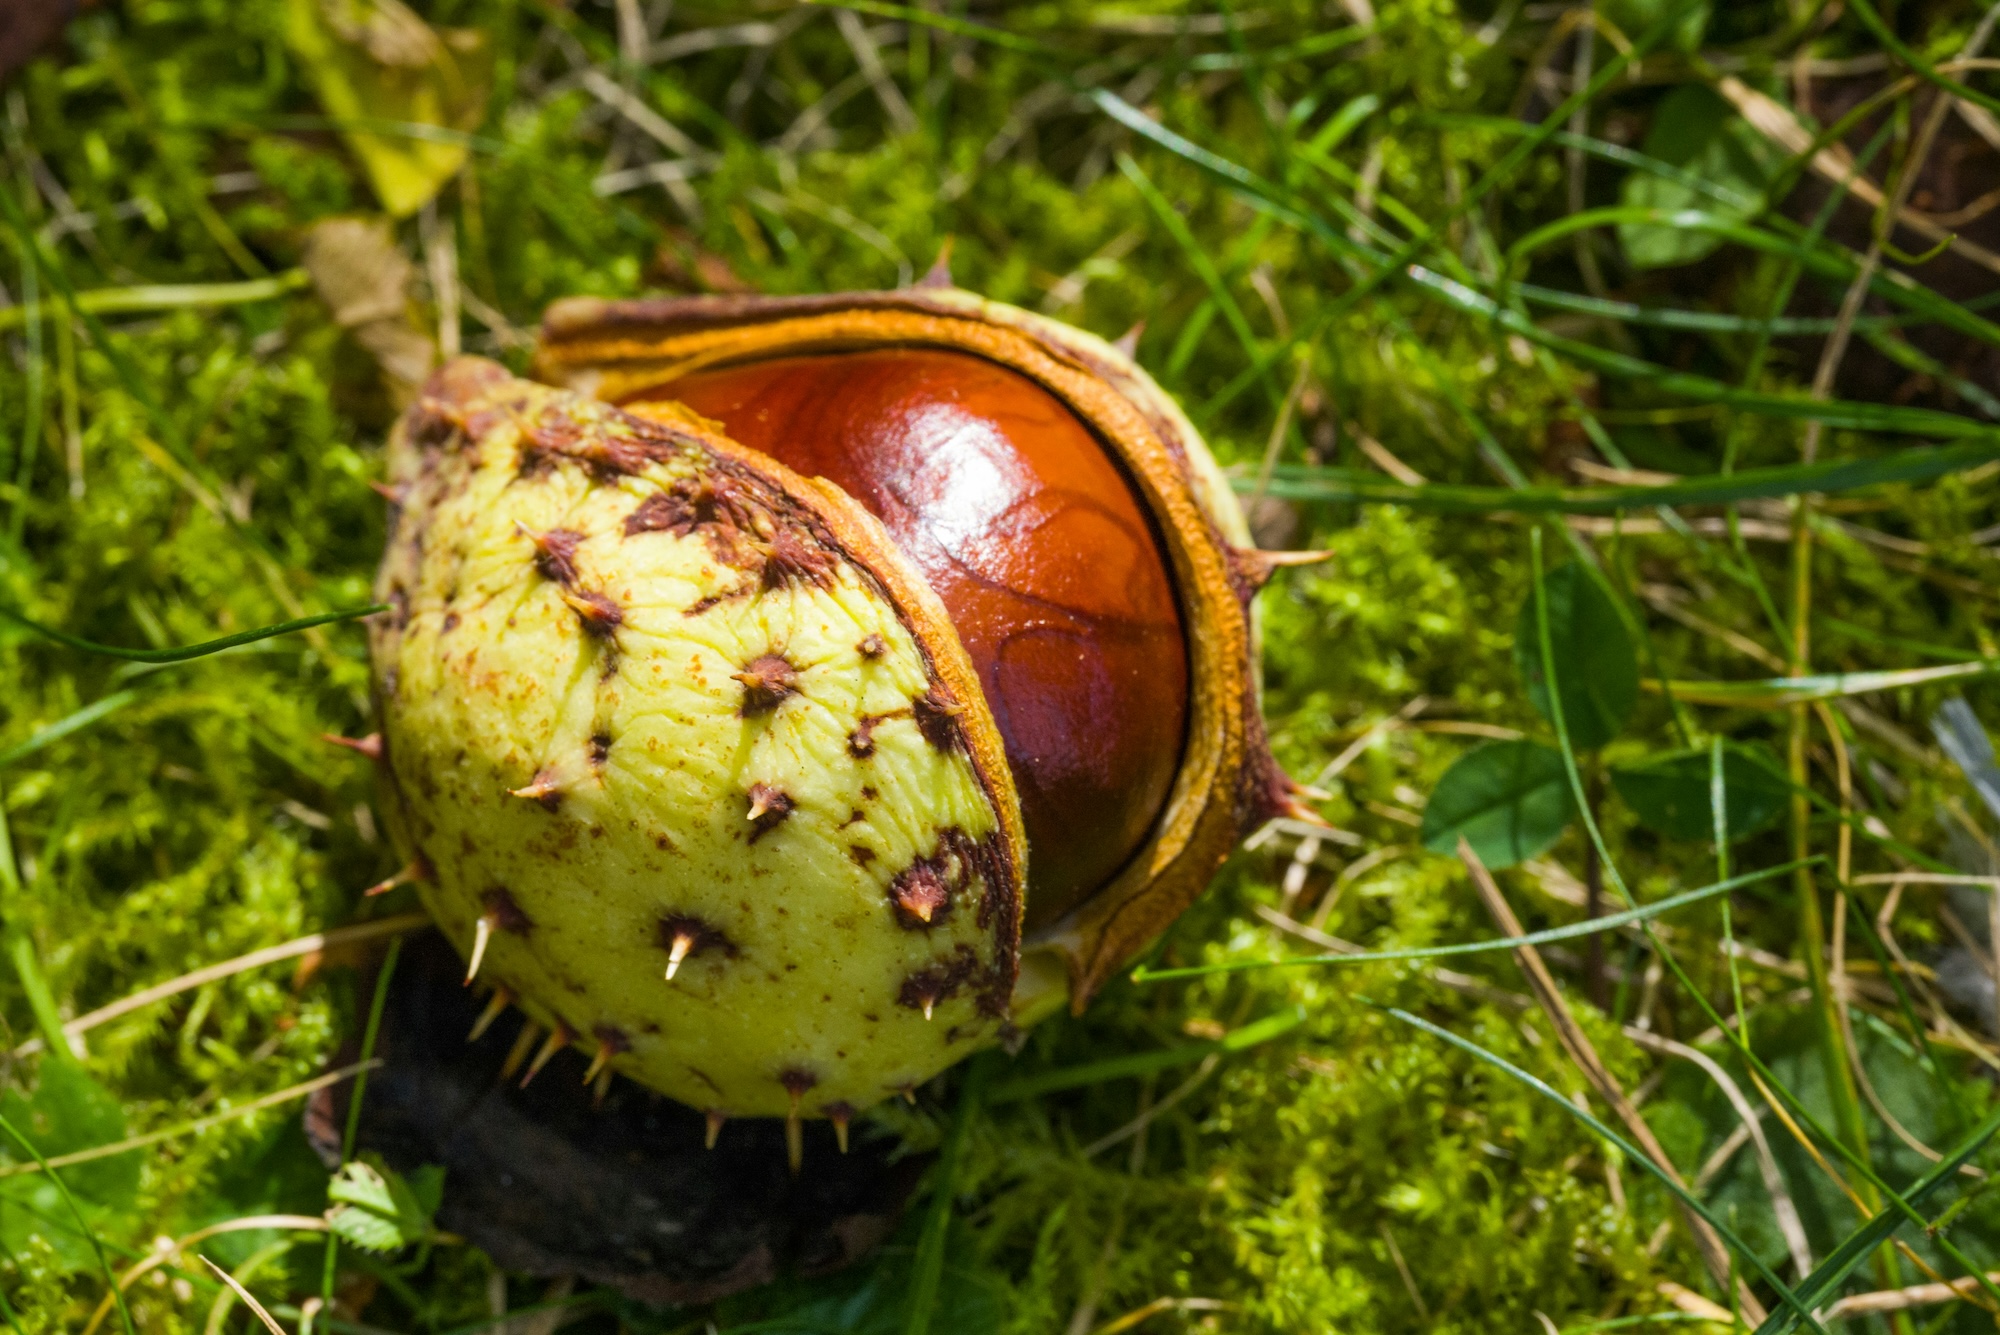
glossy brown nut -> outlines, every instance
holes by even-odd
[[[1028,926],[1051,922],[1107,882],[1143,843],[1173,783],[1186,727],[1189,671],[1182,620],[1161,544],[1131,484],[1093,433],[1048,390],[1012,370],[963,352],[912,348],[783,358],[690,375],[649,391],[645,397],[672,397],[722,424],[729,436],[805,474],[828,477],[875,514],[939,595],[984,684],[1018,786],[1029,849]]]

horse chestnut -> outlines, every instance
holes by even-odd
[[[509,1067],[533,1073],[566,1044],[594,1053],[590,1079],[618,1071],[721,1119],[741,1115],[848,1117],[1098,986],[1190,903],[1248,825],[1296,806],[1262,739],[1249,597],[1268,572],[1203,444],[1176,408],[1120,351],[1076,330],[946,288],[822,298],[561,303],[549,313],[535,366],[555,390],[470,358],[439,371],[392,439],[392,480],[400,505],[378,589],[393,611],[371,628],[387,811],[431,912],[496,994],[482,1026],[511,1002],[529,1016]]]

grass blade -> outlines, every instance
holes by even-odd
[[[1307,1015],[1303,1007],[1293,1007],[1235,1030],[1219,1040],[1178,1046],[1164,1050],[1126,1055],[1011,1080],[993,1087],[985,1098],[988,1105],[1021,1100],[1056,1091],[1143,1075],[1202,1060],[1211,1055],[1244,1051],[1274,1039],[1303,1023]]]
[[[135,314],[245,304],[272,299],[307,288],[311,283],[304,269],[293,269],[270,277],[237,282],[194,284],[165,284],[80,290],[74,303],[79,311],[109,314]],[[20,326],[27,318],[25,305],[0,307],[0,332]]]
[[[80,651],[142,663],[167,664],[192,660],[235,647],[325,625],[362,618],[388,609],[388,604],[376,604],[300,618],[259,628],[188,646],[155,650],[143,650],[104,644],[82,639],[33,621],[5,604],[0,604],[0,619],[17,624],[55,642]]]
[[[60,264],[47,253],[11,189],[0,188],[0,213],[15,234],[27,261],[51,282],[66,305],[86,327],[92,341],[109,362],[126,392],[136,401],[179,463],[200,475],[201,471],[189,451],[185,435],[148,389],[141,375],[93,312],[79,305],[80,296]]]
[[[1483,1047],[1401,1009],[1389,1007],[1385,1013],[1442,1040],[1506,1074],[1561,1108],[1565,1113],[1620,1150],[1632,1162],[1646,1170],[1707,1223],[1776,1291],[1784,1305],[1783,1314],[1804,1322],[1809,1329],[1826,1334],[1797,1294],[1787,1287],[1727,1225],[1639,1149],[1584,1109],[1578,1108],[1553,1087]]]
[[[390,983],[400,956],[403,938],[399,936],[393,940],[377,976],[360,1049],[360,1063],[355,1073],[355,1085],[351,1092],[341,1146],[341,1163],[343,1167],[353,1159],[359,1128],[368,1068],[377,1063],[373,1056]],[[320,1296],[324,1307],[332,1306],[336,1286],[339,1236],[329,1232],[324,1249]]]
[[[1703,886],[1663,900],[1586,921],[1518,936],[1401,950],[1303,956],[1274,961],[1254,960],[1215,965],[1154,970],[1142,966],[1130,975],[1135,983],[1253,970],[1327,964],[1348,964],[1428,959],[1508,950],[1577,938],[1652,919],[1682,907],[1724,895],[1732,890],[1792,872],[1805,863],[1787,863]],[[1806,864],[1824,862],[1823,856],[1806,860]]]
[[[1646,926],[1645,930],[1653,951],[1741,1057],[1792,1110],[1818,1141],[1831,1149],[1889,1203],[1889,1209],[1911,1223],[1928,1227],[1912,1202],[1889,1186],[1845,1138],[1831,1134],[1725,1021],[1663,943]],[[1582,781],[1558,698],[1551,712],[1565,763],[1587,835],[1597,851],[1608,883],[1628,905],[1636,902],[1606,844],[1603,834],[1585,801]],[[1531,532],[1530,551],[1538,629],[1546,662],[1550,655],[1548,615],[1542,560],[1542,536],[1539,528]],[[1932,1241],[1954,1261],[1987,1285],[1983,1270],[1944,1235],[1936,1231]],[[1824,805],[1824,799],[1805,788],[1798,789],[1806,798]],[[1894,1225],[1893,1221],[1883,1227],[1883,1238]],[[1770,1327],[1769,1319],[1760,1330]]]
[[[0,1128],[32,1156],[35,1162],[55,1186],[80,1226],[95,1255],[112,1293],[126,1335],[136,1335],[131,1315],[101,1241],[85,1217],[78,1203],[59,1173],[55,1172],[41,1151],[4,1117],[0,1115]]]
[[[2000,660],[1985,660],[1932,667],[1826,674],[1736,682],[1670,681],[1664,686],[1683,702],[1739,708],[1768,709],[1928,684],[1946,680],[1983,677],[2000,671]],[[1646,689],[1657,691],[1662,686],[1649,680],[1641,684]]]
[[[102,698],[49,725],[13,747],[0,752],[0,768],[16,762],[71,734],[81,730],[128,705],[138,698],[137,691],[125,690]]]
[[[1892,1203],[1849,1236],[1799,1287],[1799,1299],[1815,1307],[1827,1299],[1854,1268],[1902,1222],[1903,1214]],[[1996,1109],[1988,1118],[1899,1197],[1912,1208],[1929,1197],[2000,1130],[2000,1109]],[[1774,1312],[1754,1335],[1784,1335],[1797,1324],[1789,1311]]]
[[[956,1182],[971,1127],[983,1102],[984,1089],[992,1064],[989,1056],[983,1055],[971,1062],[935,1171],[933,1195],[916,1251],[909,1287],[909,1300],[903,1335],[929,1335],[944,1266],[945,1252],[953,1210]]]
[[[1993,440],[1934,447],[1914,447],[1871,458],[1776,467],[1689,478],[1658,485],[1576,488],[1527,487],[1513,488],[1445,484],[1403,485],[1370,473],[1297,464],[1276,466],[1267,492],[1271,495],[1299,501],[1399,504],[1445,512],[1608,515],[1641,508],[1731,504],[1810,493],[1833,495],[1885,484],[1926,482],[2000,459],[2000,434],[1962,417],[1954,421],[1994,436]],[[1251,480],[1238,477],[1232,484],[1247,492]]]
[[[36,1164],[17,1164],[0,1167],[0,1179],[100,1160],[198,1132],[310,1094],[353,1076],[359,1076],[381,1063],[375,1061],[362,1061],[264,1095],[240,1105],[156,1131],[42,1160],[38,1154]]]

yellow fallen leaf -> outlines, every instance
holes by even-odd
[[[465,29],[433,30],[398,0],[291,0],[288,13],[287,42],[308,72],[320,102],[363,167],[383,208],[394,217],[410,216],[432,198],[463,167],[469,148],[458,136],[477,127],[482,117],[491,76],[491,49],[483,33]]]

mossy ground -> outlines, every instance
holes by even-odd
[[[1278,419],[1283,460],[1370,468],[1364,435],[1429,479],[1489,483],[1495,453],[1549,485],[1574,485],[1573,457],[1688,473],[1796,462],[1802,428],[1592,372],[1404,286],[1346,301],[1355,279],[1327,242],[1108,116],[1075,88],[1104,88],[1323,207],[1337,237],[1370,213],[1397,239],[1447,213],[1519,137],[1490,116],[1539,121],[1566,92],[1578,25],[1560,5],[1280,0],[1240,10],[1051,3],[986,14],[1054,55],[828,9],[436,0],[425,19],[486,32],[493,69],[466,166],[398,237],[415,257],[454,237],[467,347],[522,364],[522,339],[551,298],[739,280],[778,293],[892,286],[923,270],[949,236],[959,284],[1114,336],[1143,321],[1138,358],[1193,410],[1224,459],[1253,472]],[[986,1107],[971,1125],[935,1330],[1088,1331],[1159,1302],[1143,1329],[1513,1332],[1670,1312],[1662,1280],[1720,1297],[1654,1183],[1521,1083],[1390,1018],[1402,1005],[1579,1096],[1587,1090],[1538,1012],[1442,987],[1414,963],[1115,984],[1084,1018],[1044,1025],[1006,1072],[1050,1070],[1196,1039],[1302,1005],[1304,1025],[1219,1063]],[[382,541],[381,443],[393,400],[371,357],[308,290],[254,302],[107,315],[124,369],[73,319],[14,320],[0,364],[0,596],[41,622],[102,642],[174,645],[364,600]],[[22,885],[0,904],[68,1019],[201,965],[406,904],[358,897],[394,867],[371,815],[368,768],[318,739],[368,729],[362,633],[336,626],[158,670],[137,670],[0,628],[0,750],[123,690],[129,704],[0,768]],[[61,50],[14,76],[5,96],[6,182],[80,290],[244,281],[295,267],[311,223],[380,206],[291,47],[282,0],[123,0],[76,20]],[[1514,618],[1530,587],[1525,519],[1310,503],[1258,513],[1268,535],[1333,556],[1265,593],[1269,716],[1280,759],[1304,778],[1421,693],[1430,719],[1550,736],[1517,681]],[[64,1105],[73,1146],[175,1126],[310,1078],[360,1020],[338,959],[303,981],[279,967],[246,973],[90,1031],[86,1072],[113,1096]],[[1884,491],[1822,528],[1812,573],[1821,670],[1902,667],[1991,653],[1993,556],[1969,538],[1995,519],[1991,469]],[[1294,910],[1306,917],[1342,867],[1385,849],[1318,925],[1371,948],[1426,946],[1493,932],[1457,862],[1417,848],[1416,812],[1450,763],[1482,739],[1463,729],[1385,732],[1328,786],[1324,815],[1360,842],[1331,846]],[[1732,246],[1690,268],[1636,269],[1626,260],[1659,237],[1602,229],[1587,246],[1551,245],[1514,277],[1735,318],[1706,334],[1573,314],[1545,319],[1607,346],[1754,388],[1802,393],[1820,356],[1818,338],[1783,340],[1753,369],[1755,323],[1788,279],[1785,255]],[[303,1145],[295,1102],[174,1139],[74,1179],[115,1267],[206,1224],[262,1212],[321,1212],[327,1177]],[[1708,630],[1631,601],[1672,679],[1774,676],[1715,629],[1784,656],[1748,570],[1790,608],[1785,544],[1658,532],[1585,535],[1621,590],[1681,589]],[[1642,142],[1668,90],[1734,72],[1783,98],[1776,60],[1876,56],[1867,28],[1825,6],[1752,2],[1695,8],[1696,30],[1598,98],[1577,128],[1614,148]],[[1607,941],[1610,1015],[1586,1003],[1585,953],[1550,953],[1591,1036],[1689,1176],[1737,1125],[1709,1079],[1620,1038],[1621,1021],[1691,1039],[1708,1024],[1624,936]],[[915,1221],[875,1264],[697,1310],[653,1314],[605,1297],[579,1329],[902,1329]],[[1950,684],[1867,696],[1895,731],[1852,734],[1857,807],[1908,844],[1941,851],[1940,814],[1972,800],[1923,727]],[[95,1261],[51,1192],[0,1179],[0,1284],[27,1331],[77,1330],[105,1292]],[[1797,909],[1786,881],[1737,896],[1756,1043],[1808,1104],[1836,1117],[1795,967]],[[488,1319],[488,1262],[447,1245],[382,1261],[343,1252],[370,1328],[444,1331]],[[1158,953],[1167,964],[1278,958],[1295,950],[1255,909],[1278,905],[1292,840],[1239,856]],[[1545,145],[1446,229],[1424,262],[1494,282],[1509,244],[1570,209],[1570,150]],[[1943,1086],[1917,1068],[1890,1001],[1856,1005],[1862,1061],[1913,1136],[1943,1145],[1990,1096],[1976,1062],[1950,1048]],[[593,183],[658,151],[584,76],[595,69],[685,130],[704,157],[686,185],[599,193]],[[1642,900],[1714,879],[1710,848],[1653,834],[1607,797],[1608,843]],[[254,1231],[206,1245],[282,1312],[320,1288],[318,1243]],[[1703,1189],[1722,1215],[1789,1276],[1763,1181],[1745,1151]],[[620,66],[619,15],[675,34],[750,21],[778,31],[636,71]],[[1855,1216],[1808,1157],[1765,1119],[1818,1259]],[[198,1274],[132,1290],[144,1329],[201,1329],[220,1288]],[[1730,988],[1711,906],[1677,919],[1686,967],[1724,1010]],[[1980,7],[1941,3],[1890,16],[1929,57],[1958,50]],[[1647,695],[1606,762],[1681,746],[1669,708]],[[1502,875],[1530,929],[1578,920],[1546,875]],[[923,1147],[940,1138],[960,1077],[883,1116]],[[1784,745],[1782,712],[1701,709],[1694,730]],[[1947,940],[1935,888],[1912,888],[1896,928],[1914,954]],[[1603,4],[1598,61],[1659,18],[1650,0]],[[1863,1122],[1878,1171],[1900,1184],[1924,1166],[1872,1112]],[[1971,411],[1941,366],[1877,394]],[[1581,173],[1585,205],[1616,204],[1630,167],[1599,154]],[[1983,1263],[2000,1222],[1982,1197],[1951,1235]],[[12,244],[3,281],[15,306],[52,297]],[[4,977],[0,1007],[16,1043],[37,1032],[19,977]],[[1909,90],[1887,116],[1880,180],[1914,134]],[[1492,988],[1522,992],[1506,955],[1451,961]],[[1869,455],[1906,439],[1832,430],[1823,456]],[[1807,280],[1793,313],[1831,315],[1844,284]],[[1738,868],[1784,860],[1785,831],[1737,845]],[[12,1067],[9,1111],[51,1080],[32,1057]],[[1587,847],[1574,828],[1547,857],[1582,877]],[[1920,1311],[1969,1332],[1987,1318],[1963,1304]],[[1899,865],[1863,838],[1857,872]],[[1823,739],[1808,778],[1837,792]],[[872,41],[892,83],[856,74]],[[1831,823],[1805,832],[1812,853],[1834,853]],[[433,291],[420,282],[412,309],[434,328]],[[1285,340],[1314,331],[1302,364]]]

